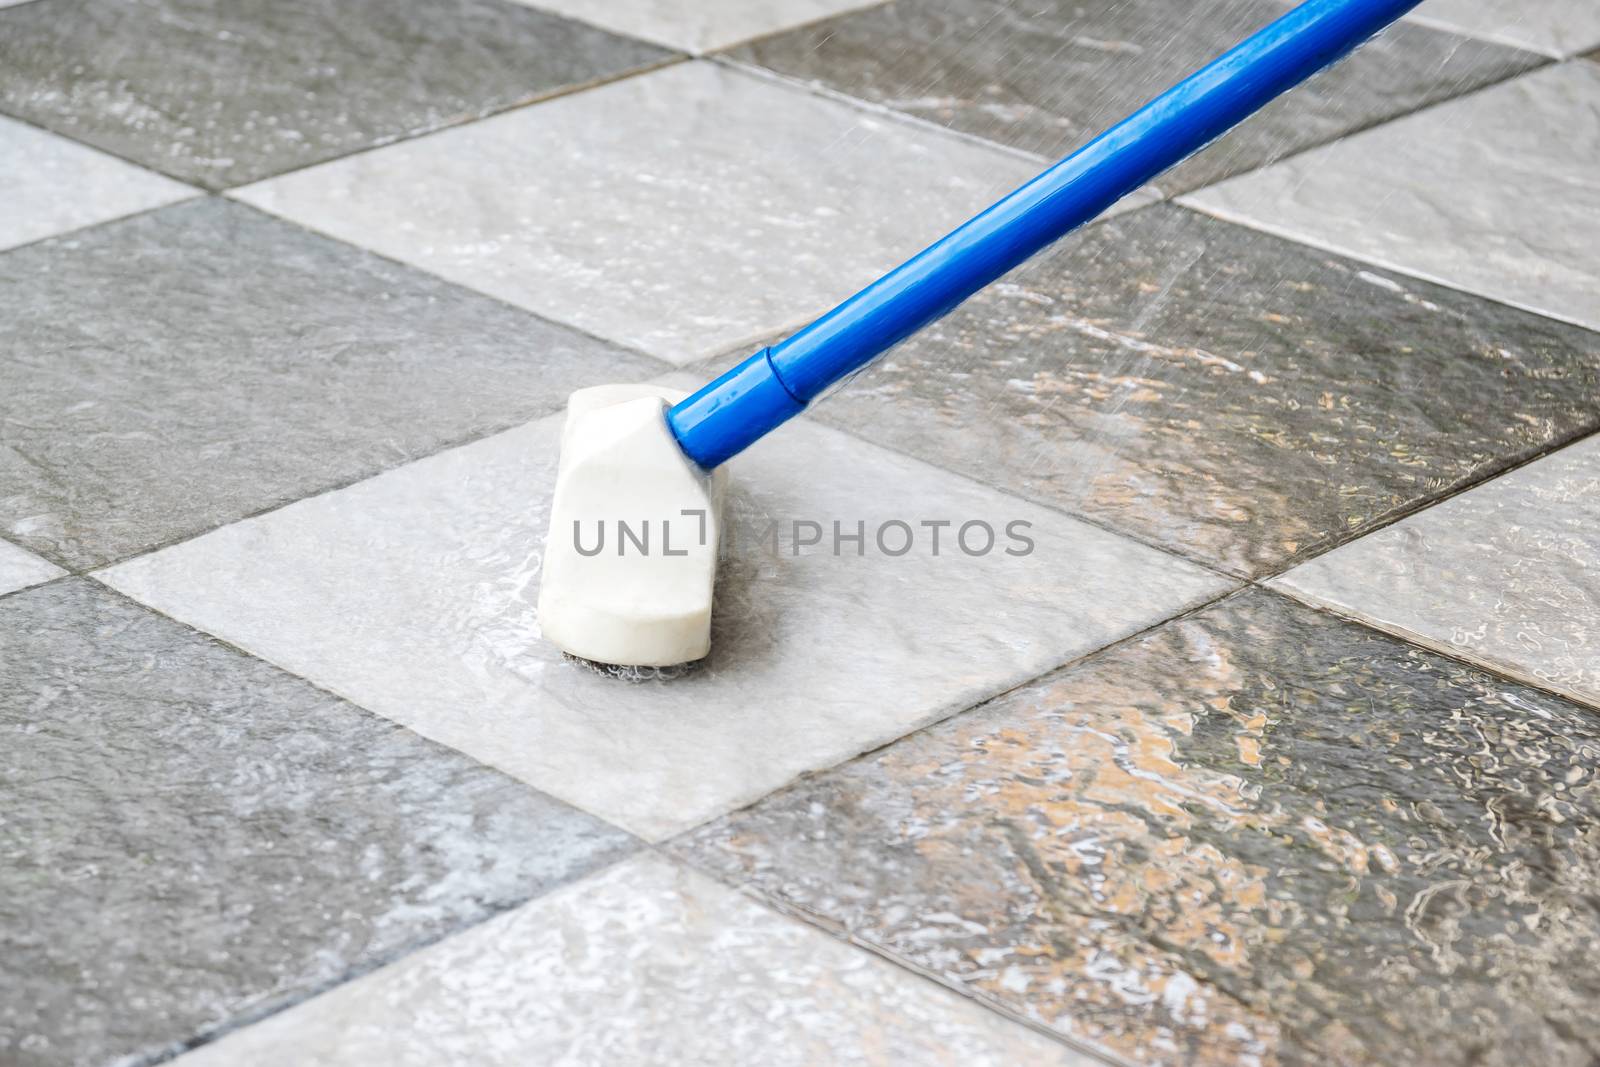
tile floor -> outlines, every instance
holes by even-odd
[[[1161,86],[1283,8],[1277,0],[1008,5],[988,0],[593,0],[229,4],[214,0],[0,0],[0,380],[0,1064],[785,1063],[1591,1065],[1600,1054],[1600,923],[1591,900],[1600,865],[1600,436],[1600,68],[1589,0],[1430,0],[1393,32],[937,325],[735,464],[713,656],[690,672],[629,680],[589,672],[543,645],[534,606],[562,398],[581,384],[648,378],[685,386],[854,289]],[[1029,552],[967,552],[961,525],[1024,530]],[[901,556],[873,537],[899,519],[919,541]]]

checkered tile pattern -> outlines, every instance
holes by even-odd
[[[914,339],[734,465],[712,657],[686,673],[628,680],[589,672],[543,644],[534,607],[563,397],[582,385],[643,379],[690,387],[756,342],[803,322],[1281,9],[1280,0],[1039,0],[236,2],[225,0],[0,0],[0,692],[0,1062],[8,1065],[869,1064],[1592,1064],[1597,1053],[1600,709],[1600,25],[1590,0],[1434,0],[1371,46]],[[903,556],[764,540],[775,519],[872,530],[896,519],[946,539]],[[969,554],[957,531],[966,520],[1027,530],[1031,552]]]

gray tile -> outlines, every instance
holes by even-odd
[[[0,855],[0,988],[0,1060],[15,1067],[144,1061],[233,1022],[273,1010],[585,872],[632,847],[632,839],[503,776],[81,579],[72,578],[0,600]]]
[[[1547,68],[1195,194],[1187,201],[1213,214],[1584,325],[1600,329],[1600,111],[1600,65],[1577,60]]]
[[[0,250],[198,195],[197,190],[18,121],[0,117],[0,156],[6,160],[6,168],[0,171]]]
[[[839,1065],[979,1065],[1056,1064],[1088,1067],[1095,1062],[880,959],[772,912],[709,880],[649,855],[630,860],[178,1060],[180,1067],[240,1067],[292,1063],[304,1067],[364,1064],[423,1067],[448,1063],[508,1067],[537,1063],[679,1067],[690,1064]]]
[[[0,595],[47,581],[66,573],[59,568],[14,545],[0,540]]]
[[[1600,926],[1592,891],[1600,871],[1595,753],[1600,750],[1600,720],[1589,710],[1486,674],[1260,590],[1199,612],[848,765],[804,781],[673,846],[688,859],[1062,1032],[1084,1036],[1147,1064],[1590,1065],[1599,1046]]]
[[[1057,253],[1018,272],[901,347],[816,408],[821,419],[939,464],[1240,574],[1261,574],[1347,539],[1371,525],[1600,424],[1600,335],[1453,291],[1364,268],[1349,261],[1164,204],[1112,219],[1068,240]]]
[[[1276,584],[1298,596],[1359,618],[1411,639],[1488,665],[1600,707],[1600,437],[1592,437],[1287,572]]]
[[[491,431],[560,407],[570,388],[647,372],[658,364],[225,201],[209,200],[176,206],[0,256],[0,284],[14,303],[0,325],[0,526],[19,543],[69,568],[97,565],[371,473],[471,435]]]
[[[1600,44],[1600,6],[1588,0],[1427,0],[1414,13],[1413,18],[1443,28],[1524,47],[1555,56],[1569,56]]]
[[[732,56],[996,141],[1054,158],[1065,155],[1284,11],[1274,0],[1158,0],[1086,5],[1074,0],[1041,0],[1023,8],[1006,0],[901,0],[834,19],[741,47]],[[1392,28],[1341,65],[1267,108],[1199,155],[1158,181],[1167,192],[1193,188],[1527,69],[1541,60],[1533,54],[1404,23]]]
[[[1228,582],[1187,563],[801,419],[734,461],[710,656],[685,677],[628,685],[569,664],[541,638],[535,604],[561,421],[556,417],[464,446],[101,572],[117,588],[639,834],[660,839],[757,798],[800,774],[834,764],[1226,590]],[[923,521],[989,522],[997,538],[988,552],[977,529],[969,531],[970,555],[956,546],[957,526],[946,528],[938,555]],[[892,520],[911,524],[919,541],[902,556],[878,550],[876,535]],[[797,548],[796,522],[818,523],[821,544]],[[867,538],[833,553],[832,525]],[[1020,520],[1033,549],[1002,532]],[[883,543],[897,553],[904,535],[891,526]]]
[[[870,6],[880,0],[766,0],[758,4],[747,0],[696,0],[692,4],[676,0],[521,0],[533,6],[566,15],[610,30],[697,54],[811,22],[849,10]]]
[[[664,50],[502,0],[447,0],[397,5],[377,0],[274,0],[270,3],[239,3],[228,0],[51,0],[0,11],[0,109],[180,178],[215,189],[234,185],[447,125],[666,59]]]
[[[680,65],[267,182],[235,194],[248,202],[548,316],[680,364],[809,320],[1033,175],[1034,166],[1013,156],[707,62]]]

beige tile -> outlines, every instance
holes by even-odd
[[[0,170],[0,250],[199,195],[198,190],[48,132],[0,115],[0,156],[6,163]]]
[[[629,860],[175,1061],[182,1067],[265,1067],[290,1062],[306,1067],[430,1067],[445,1063],[511,1067],[527,1064],[604,1065],[768,1064],[777,1067],[819,1065],[1078,1065],[1096,1062],[883,960],[772,912],[709,880],[653,856]]]
[[[1275,584],[1298,597],[1359,618],[1407,638],[1482,663],[1600,707],[1600,437],[1592,437],[1287,572]]]
[[[1546,68],[1188,196],[1184,201],[1210,213],[1593,328],[1600,328],[1600,124],[1600,65],[1577,61]]]
[[[594,333],[681,364],[809,320],[1027,178],[1036,168],[1018,158],[710,63],[692,62],[250,187],[236,194],[248,202]]]
[[[1560,57],[1574,55],[1600,44],[1600,5],[1590,0],[1427,0],[1410,17],[1416,21],[1487,39],[1499,41]]]
[[[831,765],[1159,620],[1225,588],[1225,581],[1177,559],[828,429],[797,421],[734,462],[729,518],[736,539],[719,580],[712,655],[685,677],[630,684],[567,663],[541,640],[534,608],[559,419],[545,419],[101,572],[118,589],[644,836],[660,838],[756,798],[803,772]],[[923,521],[989,521],[999,536],[990,554],[970,557],[954,546],[951,526],[936,557]],[[917,548],[898,558],[879,553],[872,534],[895,518],[922,530]],[[848,533],[864,523],[866,555],[832,555],[831,523]],[[822,545],[793,554],[793,522],[815,521],[826,532]],[[1003,532],[1014,519],[1029,522],[1030,554]],[[784,526],[777,553],[758,535],[773,521]],[[884,544],[897,551],[899,531],[891,527]]]
[[[707,52],[855,9],[871,6],[879,0],[662,0],[520,0],[528,5],[552,11],[613,31],[693,53]]]
[[[0,595],[41,583],[63,575],[65,571],[25,550],[0,540]]]

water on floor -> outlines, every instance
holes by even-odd
[[[1288,6],[1278,0],[744,0],[440,1],[0,0],[0,469],[0,1064],[480,1064],[1573,1064],[1598,1060],[1600,671],[1600,28],[1589,0],[1439,0],[904,345],[733,464],[711,655],[682,671],[596,670],[543,642],[535,605],[565,395],[582,385],[647,380],[690,388],[844,297]]]

